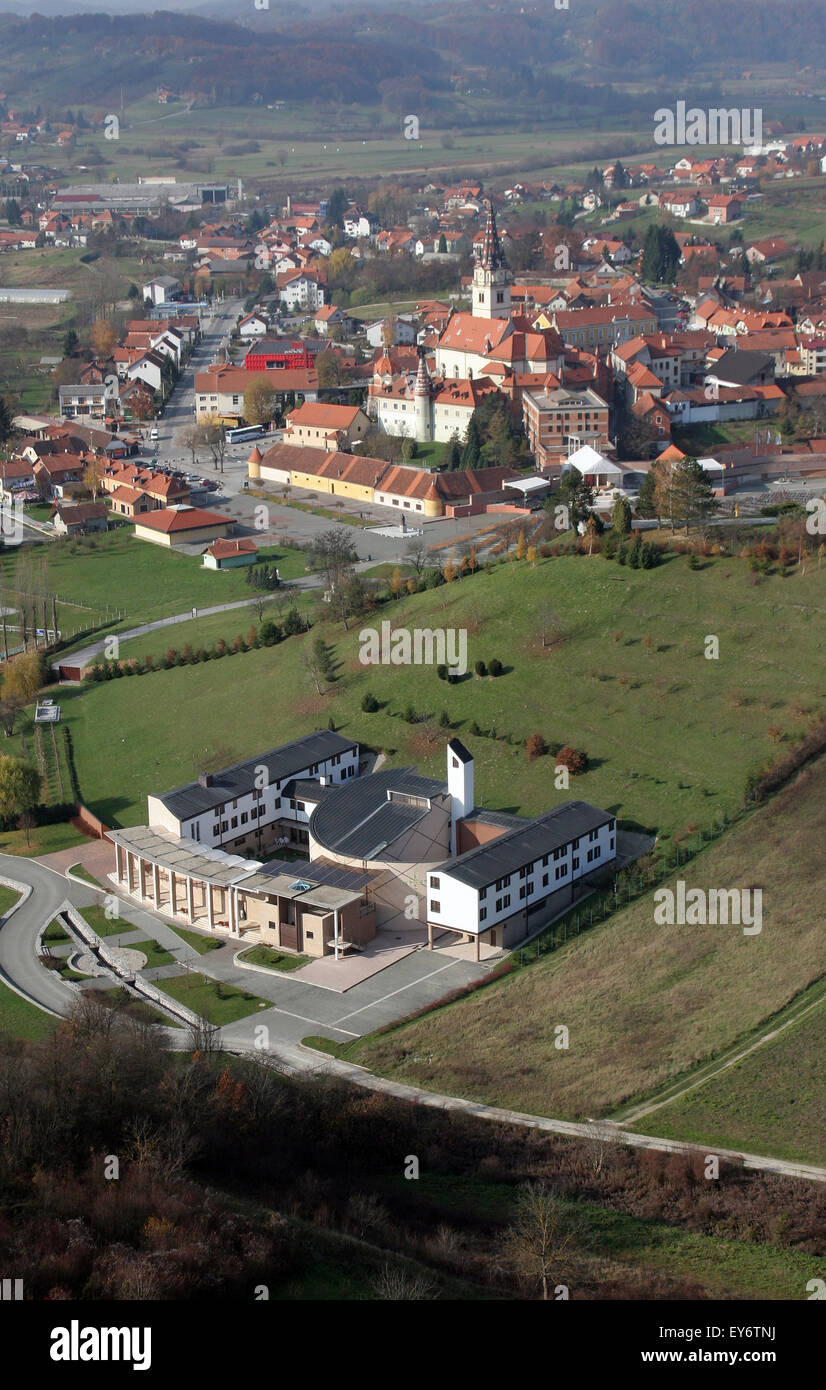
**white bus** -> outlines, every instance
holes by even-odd
[[[258,438],[264,435],[266,431],[264,426],[250,426],[238,427],[230,429],[226,432],[226,439],[228,443],[242,442]]]

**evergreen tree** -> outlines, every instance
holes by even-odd
[[[673,283],[681,257],[680,248],[670,228],[652,224],[648,229],[644,243],[640,274],[643,281],[653,283]]]
[[[461,461],[462,453],[458,438],[454,432],[450,440],[446,456],[446,468],[449,470],[454,470],[461,467]]]
[[[576,467],[571,466],[562,476],[557,495],[558,502],[568,507],[571,525],[574,529],[582,522],[587,520],[594,502],[593,491]]]
[[[340,186],[333,190],[327,202],[327,221],[331,227],[342,228],[343,220],[349,201],[346,190]]]
[[[0,395],[0,445],[4,445],[8,439],[12,432],[12,416],[7,402],[5,398]]]
[[[622,536],[630,534],[632,527],[632,514],[630,504],[625,497],[619,496],[614,504],[611,519],[612,529],[617,536]]]
[[[655,475],[652,468],[645,476],[640,487],[637,502],[637,513],[641,518],[652,519],[657,516],[655,492]]]
[[[717,510],[718,503],[714,497],[712,484],[708,475],[696,459],[690,457],[679,461],[675,470],[674,484],[675,496],[674,501],[675,515],[679,517],[688,535],[691,525],[701,524]]]
[[[475,410],[468,423],[464,448],[462,452],[460,465],[461,469],[474,469],[479,465],[481,450],[481,442],[479,428],[476,418]]]

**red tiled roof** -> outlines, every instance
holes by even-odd
[[[235,540],[224,538],[218,538],[207,547],[206,553],[217,559],[222,559],[243,554],[257,554],[257,547],[254,541],[248,537]]]
[[[217,526],[231,524],[231,518],[197,508],[187,508],[180,510],[172,508],[164,508],[140,517],[135,524],[156,530],[165,534],[177,533]]]

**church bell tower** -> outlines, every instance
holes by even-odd
[[[508,319],[512,316],[511,295],[512,273],[506,262],[499,238],[492,202],[489,201],[482,256],[473,273],[472,302],[472,313],[474,317]]]

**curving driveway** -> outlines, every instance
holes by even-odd
[[[38,932],[68,901],[80,908],[95,902],[95,891],[70,882],[59,873],[34,860],[16,856],[0,855],[0,878],[30,890],[0,925],[0,978],[31,1002],[53,1014],[66,1015],[75,996],[54,974],[41,966],[35,954],[35,944]]]
[[[450,978],[432,986],[440,993],[460,982],[450,966],[433,967],[426,952],[417,952],[344,996],[304,984],[300,998],[313,1001],[310,1005],[294,1003],[299,982],[288,977],[262,982],[259,992],[272,1001],[269,1009],[223,1028],[221,1036],[226,1050],[241,1053],[261,1050],[259,1030],[263,1022],[268,1030],[267,1052],[286,1072],[324,1074],[405,1100],[445,1110],[458,1110],[474,1117],[576,1138],[594,1139],[674,1153],[695,1152],[702,1146],[629,1132],[607,1121],[579,1123],[520,1113],[387,1080],[358,1066],[303,1047],[299,1038],[315,1031],[338,1034],[341,1041],[361,1035],[392,1017],[408,1014],[421,987],[450,968]],[[75,995],[37,962],[34,946],[38,930],[68,901],[81,908],[97,900],[100,890],[87,889],[38,861],[0,854],[0,878],[22,884],[31,890],[0,926],[0,977],[37,1005],[59,1016],[67,1012]],[[826,1167],[727,1150],[710,1145],[707,1151],[742,1161],[747,1169],[826,1183]],[[250,972],[240,970],[228,961],[220,965],[200,956],[198,968],[250,988]],[[415,974],[398,989],[392,989],[387,977],[404,966]],[[170,1045],[185,1047],[188,1039],[182,1030],[168,1030]],[[465,963],[455,959],[456,975],[463,976]],[[155,932],[161,924],[159,919],[152,923]],[[132,914],[150,921],[149,914]],[[228,943],[227,952],[237,949]]]

